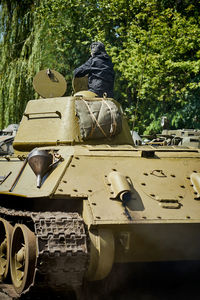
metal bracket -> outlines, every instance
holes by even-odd
[[[155,176],[158,177],[168,177],[164,174],[163,170],[160,170],[156,169],[151,172],[150,173],[150,174]]]
[[[128,252],[130,249],[130,232],[121,232],[119,238],[119,240],[121,244],[124,249],[125,252]]]
[[[159,202],[162,208],[171,209],[178,209],[180,208],[182,204],[177,200],[171,199],[163,199],[159,200]]]

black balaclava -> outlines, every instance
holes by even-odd
[[[94,55],[99,54],[103,52],[104,53],[106,53],[105,47],[103,43],[98,41],[99,42],[93,42],[90,47],[91,51],[91,55],[93,56]]]

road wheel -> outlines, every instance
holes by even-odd
[[[33,283],[35,271],[36,259],[37,255],[36,238],[34,233],[26,226],[22,224],[16,224],[13,231],[12,239],[11,243],[10,260],[11,276],[13,285],[17,293],[20,294],[27,289]]]
[[[13,230],[13,226],[12,226],[5,220],[1,218],[0,219],[0,281],[2,282],[9,278],[9,256],[10,250],[11,238]]]

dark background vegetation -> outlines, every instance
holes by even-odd
[[[160,130],[160,117],[164,115],[168,116],[172,128],[200,128],[200,1],[196,0],[100,0],[0,0],[0,129],[11,123],[18,123],[28,100],[37,97],[32,86],[32,79],[39,70],[46,68],[55,69],[64,75],[68,83],[68,89],[67,94],[71,94],[72,90],[71,82],[73,69],[83,63],[89,56],[89,46],[92,41],[99,40],[105,43],[107,51],[112,58],[115,68],[116,75],[115,86],[115,97],[121,104],[127,116],[130,126],[141,133],[149,134]]]

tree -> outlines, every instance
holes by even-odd
[[[126,18],[117,29],[118,36],[123,42],[123,46],[115,50],[112,55],[116,65],[117,71],[121,74],[120,79],[123,90],[123,102],[130,121],[134,122],[136,130],[147,133],[160,130],[160,118],[162,114],[168,115],[171,121],[171,125],[176,128],[180,126],[200,127],[198,99],[200,95],[199,74],[200,73],[199,46],[200,33],[199,22],[199,3],[196,2],[182,1],[183,6],[177,7],[176,3],[172,6],[166,6],[167,1],[134,1],[128,8],[129,14],[135,17],[128,19],[125,13]]]
[[[199,127],[199,105],[200,87],[199,83],[200,69],[200,2],[195,0],[169,1],[147,0],[75,0],[24,0],[22,6],[17,0],[1,1],[1,34],[0,47],[2,64],[0,68],[0,101],[1,127],[9,122],[17,122],[21,117],[25,104],[29,99],[34,97],[34,92],[32,88],[32,78],[39,69],[49,68],[55,69],[63,74],[68,82],[68,95],[72,89],[70,83],[73,70],[89,58],[89,46],[92,41],[99,40],[103,41],[115,65],[116,78],[115,83],[115,98],[122,104],[130,124],[141,133],[150,133],[160,130],[160,117],[164,114],[170,118],[172,127]]]
[[[10,122],[14,123],[19,122],[25,107],[26,101],[35,96],[32,87],[32,78],[35,70],[40,68],[40,47],[38,29],[38,25],[36,21],[34,12],[37,5],[36,1],[17,1],[8,0],[0,2],[1,6],[0,12],[1,22],[1,41],[0,43],[1,47],[0,84],[0,128],[6,125]]]

